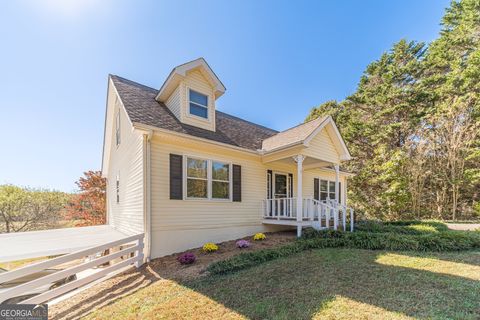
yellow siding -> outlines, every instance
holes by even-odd
[[[170,96],[165,103],[166,105],[177,118],[180,119],[181,115],[181,103],[180,86],[178,86],[173,92]]]
[[[152,257],[157,257],[201,246],[207,241],[220,242],[254,234],[256,232],[278,230],[278,227],[262,225],[262,201],[266,198],[267,184],[266,180],[267,169],[293,174],[294,180],[294,197],[296,193],[296,186],[297,178],[295,165],[278,162],[263,164],[260,156],[248,154],[200,142],[187,142],[155,136],[152,142],[151,150],[152,164],[152,191]],[[205,200],[169,200],[169,157],[169,153],[187,155],[228,162],[242,166],[242,202]],[[331,177],[331,173],[318,170],[310,170],[304,172],[303,181],[303,187],[304,197],[313,196],[313,177],[320,176],[324,178]]]
[[[209,130],[215,131],[215,104],[214,89],[205,77],[197,69],[188,73],[187,75],[180,85],[181,91],[182,110],[181,121],[185,123]],[[208,120],[198,117],[189,114],[189,103],[188,88],[198,92],[199,92],[208,96]]]
[[[333,142],[328,134],[325,128],[313,138],[309,145],[304,151],[303,153],[308,156],[327,161],[333,163],[340,163],[340,156],[338,152],[335,147]]]
[[[143,193],[143,136],[137,132],[132,131],[131,125],[124,110],[119,102],[113,106],[115,109],[115,116],[120,110],[121,126],[121,144],[117,147],[115,141],[115,124],[111,136],[113,140],[110,152],[110,164],[107,179],[107,206],[108,222],[118,230],[127,234],[143,233],[143,210],[144,206]],[[118,173],[120,177],[120,203],[116,204],[116,177]]]

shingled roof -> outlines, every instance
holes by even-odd
[[[302,142],[310,136],[328,117],[320,117],[316,119],[299,125],[281,132],[275,135],[264,140],[262,146],[263,151],[269,151],[292,145]]]
[[[109,75],[122,101],[130,120],[135,123],[139,123],[155,127],[227,144],[252,150],[258,150],[262,148],[262,141],[277,134],[277,131],[250,122],[227,114],[216,110],[216,132],[181,123],[164,104],[155,100],[158,90],[143,85],[115,75]]]

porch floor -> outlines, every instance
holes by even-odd
[[[312,226],[313,221],[305,219],[304,220],[299,222],[295,218],[287,219],[283,218],[279,219],[273,217],[271,218],[263,218],[263,219],[262,223],[265,224],[278,225],[299,226],[305,227]]]

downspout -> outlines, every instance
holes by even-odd
[[[150,130],[148,133],[143,135],[144,139],[144,199],[144,223],[145,243],[145,247],[144,252],[146,261],[149,262],[151,255],[151,139],[154,132]]]

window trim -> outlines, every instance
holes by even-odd
[[[202,201],[225,202],[232,202],[233,185],[233,181],[232,162],[227,161],[188,155],[184,154],[183,157],[183,200],[190,201]],[[188,180],[187,167],[188,159],[202,160],[207,162],[207,198],[189,197],[188,198],[187,178]],[[227,181],[212,179],[212,163],[217,161],[218,163],[227,164],[229,169],[229,197],[224,199],[220,198],[212,198],[212,181],[227,182]],[[206,179],[200,178],[189,178],[194,179],[204,180]]]
[[[120,172],[118,172],[116,176],[115,185],[116,200],[116,204],[120,204]]]
[[[319,179],[319,196],[319,201],[324,201],[328,199],[333,200],[337,199],[335,198],[330,198],[330,194],[333,193],[336,197],[335,191],[335,187],[336,181],[327,179],[325,178],[317,177],[315,177]],[[327,191],[322,192],[321,185],[323,180],[327,182]],[[342,191],[340,187],[339,190],[339,195],[340,203],[342,203],[342,200],[341,196],[343,192]],[[327,198],[325,200],[321,200],[322,198],[322,193],[324,194],[326,193],[327,194]],[[333,191],[330,190],[330,186],[332,182],[333,184]],[[339,180],[339,187],[341,186],[342,182],[343,181]]]
[[[210,110],[209,103],[210,99],[210,95],[200,92],[189,87],[187,87],[187,95],[188,93],[187,102],[187,108],[188,116],[196,118],[201,120],[210,122],[210,114],[209,116]],[[190,93],[191,91],[203,95],[207,97],[207,105],[205,106],[195,102],[191,101],[190,97]],[[197,106],[201,107],[206,108],[207,112],[207,118],[193,114],[190,111],[190,106],[191,102]]]

